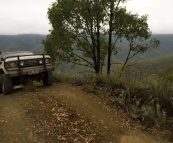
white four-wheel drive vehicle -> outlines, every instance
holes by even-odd
[[[4,94],[4,95],[11,94],[9,93],[13,92],[13,87],[17,85],[24,84],[25,84],[29,81],[27,80],[30,79],[41,81],[42,80],[44,85],[47,86],[51,85],[53,81],[52,71],[54,70],[52,63],[52,60],[50,56],[46,54],[33,54],[32,52],[28,51],[14,51],[16,52],[12,52],[0,53],[0,82],[1,80],[0,87],[0,92]]]

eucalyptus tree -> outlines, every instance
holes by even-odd
[[[146,15],[139,16],[138,14],[131,14],[131,12],[127,12],[126,9],[121,8],[121,9],[118,13],[118,18],[116,18],[116,21],[114,26],[116,26],[115,33],[117,35],[121,35],[120,37],[125,39],[128,43],[128,53],[121,70],[122,72],[128,61],[136,55],[142,53],[146,52],[147,50],[156,48],[160,45],[160,41],[154,38],[155,39],[151,39],[151,32],[150,30],[147,22],[148,16]],[[121,74],[120,75],[121,77]]]
[[[100,47],[105,47],[105,43],[106,43],[104,35],[99,33],[103,32],[103,29],[101,29],[102,18],[104,17],[103,9],[100,1],[86,1],[68,0],[64,0],[53,3],[51,8],[49,8],[48,13],[48,17],[52,25],[52,29],[50,35],[56,39],[57,49],[57,55],[66,62],[70,62],[76,64],[85,66],[90,67],[94,69],[96,73],[101,73],[101,68],[104,62],[104,58],[106,54],[105,48]],[[47,39],[43,42],[46,48]]]
[[[108,31],[107,24],[111,24],[109,20],[110,15],[108,11],[110,4],[114,3],[118,5],[120,1],[124,2],[124,0],[97,0],[93,1],[89,0],[60,0],[52,4],[52,5],[48,10],[48,17],[52,26],[52,30],[50,30],[51,33],[47,37],[47,38],[43,43],[46,49],[50,48],[46,48],[47,44],[50,40],[49,36],[56,40],[56,48],[57,56],[61,57],[64,61],[72,63],[90,67],[94,69],[96,73],[100,73],[103,65],[105,65],[105,58],[107,55],[108,45],[109,47],[111,42],[109,39],[109,45],[106,37]],[[109,30],[111,34],[113,30]]]
[[[144,22],[140,22],[140,19],[144,19],[143,17],[135,16],[136,22],[133,21],[134,17],[131,13],[127,13],[125,8],[123,8],[119,5],[126,2],[126,0],[57,0],[48,10],[48,17],[52,25],[52,29],[46,39],[43,43],[47,52],[52,52],[56,58],[56,56],[66,62],[70,62],[76,64],[86,66],[94,69],[97,74],[101,73],[103,65],[107,65],[107,74],[110,74],[111,63],[111,57],[118,52],[116,48],[116,42],[124,37],[132,44],[134,42],[130,42],[134,39],[130,39],[131,34],[135,33],[137,38],[143,36],[147,39],[150,35],[147,36],[148,32],[148,25]],[[139,23],[138,29],[141,25],[146,32],[142,36],[139,30],[138,34],[133,31],[136,27],[136,23]],[[134,46],[131,46],[130,51],[134,50]],[[128,32],[129,28],[132,30]]]

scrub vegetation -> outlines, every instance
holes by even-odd
[[[173,133],[172,129],[173,125],[172,121],[173,119],[173,89],[172,78],[170,81],[170,75],[166,74],[168,76],[162,76],[167,72],[169,68],[164,71],[159,72],[158,74],[144,75],[143,76],[135,74],[126,66],[124,67],[126,68],[123,73],[121,73],[122,76],[120,78],[121,67],[117,65],[117,69],[119,68],[119,72],[118,70],[115,71],[108,76],[106,74],[98,75],[90,73],[85,74],[76,76],[59,72],[55,72],[54,77],[55,75],[55,81],[60,82],[66,82],[71,83],[75,85],[82,86],[84,91],[92,94],[96,95],[105,101],[109,106],[122,110],[125,114],[130,120],[130,124],[133,124],[133,122],[139,123],[143,125],[143,129],[148,130],[152,129],[159,130],[169,130],[170,133]],[[170,141],[173,141],[173,137],[169,137]]]

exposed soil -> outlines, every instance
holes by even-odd
[[[30,92],[25,89],[20,88],[15,90],[12,94],[5,96],[1,94],[0,97],[0,143],[59,143],[63,142],[71,143],[69,142],[94,143],[160,143],[167,143],[169,142],[164,140],[166,139],[156,134],[153,135],[141,130],[138,128],[128,125],[128,120],[122,119],[121,112],[112,107],[109,107],[104,100],[101,99],[97,96],[84,92],[81,87],[75,86],[65,83],[55,83],[51,86],[45,87],[42,85],[37,85],[36,92]]]

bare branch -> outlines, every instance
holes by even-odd
[[[122,0],[119,0],[117,5],[115,9],[117,9],[121,1]]]
[[[141,51],[138,51],[135,53],[130,57],[127,59],[129,60],[134,57],[134,56],[140,52]]]
[[[91,52],[89,51],[88,50],[85,46],[81,41],[79,38],[77,38],[80,43],[82,46],[84,50],[83,51],[83,52],[87,52],[88,56],[89,55],[93,60],[94,58]],[[92,45],[91,47],[90,43],[88,43],[90,48],[91,48],[92,51]],[[82,50],[81,49],[81,51],[82,51]]]
[[[90,65],[94,68],[94,65],[87,60],[73,52],[73,54],[84,61]]]
[[[75,62],[72,61],[73,64],[75,64],[88,67],[93,68],[93,67],[88,65]]]
[[[112,47],[111,52],[111,54],[114,48],[115,50],[115,45],[118,39],[118,37],[117,37]]]

